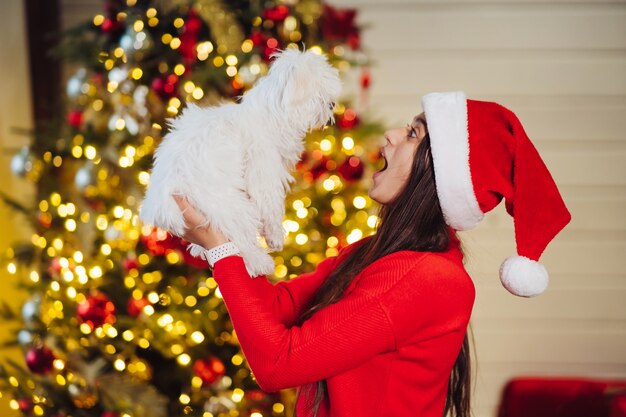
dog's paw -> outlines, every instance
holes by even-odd
[[[264,230],[264,237],[269,249],[272,251],[279,251],[283,249],[285,234],[282,224],[280,224],[273,227],[266,227]]]

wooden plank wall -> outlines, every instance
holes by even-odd
[[[551,274],[550,288],[543,296],[531,299],[516,298],[502,288],[496,275],[501,261],[515,251],[512,221],[501,207],[490,213],[476,230],[463,234],[469,270],[475,280],[477,295],[472,322],[478,358],[474,407],[475,417],[494,417],[502,385],[511,377],[522,375],[571,375],[595,377],[626,377],[626,169],[626,5],[625,1],[527,0],[331,0],[337,7],[358,7],[359,21],[369,25],[362,40],[374,62],[369,111],[389,124],[404,123],[421,110],[420,97],[430,91],[464,90],[470,98],[499,101],[517,113],[552,173],[574,218],[569,227],[549,246],[542,259]],[[70,24],[100,11],[99,1],[64,0],[64,22]]]
[[[389,122],[405,123],[415,114],[421,112],[420,97],[427,92],[463,90],[472,98],[501,102],[517,113],[552,173],[573,216],[573,222],[548,248],[542,259],[552,276],[549,291],[536,299],[515,298],[500,286],[497,274],[501,260],[514,253],[513,223],[502,207],[489,214],[477,229],[463,234],[470,273],[476,282],[477,296],[472,322],[478,359],[474,409],[476,417],[494,417],[503,384],[510,378],[520,375],[626,377],[626,172],[626,2],[579,1],[553,1],[397,0],[393,1],[335,0],[336,5],[359,8],[359,21],[370,25],[362,39],[376,63],[372,71],[371,112]]]

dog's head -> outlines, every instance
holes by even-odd
[[[323,126],[333,117],[333,108],[341,90],[341,83],[337,69],[333,68],[328,62],[326,56],[309,51],[304,52],[292,48],[274,53],[274,59],[267,75],[263,80],[261,90],[278,93],[271,102],[278,108],[272,109],[280,114],[290,126],[295,127],[304,132]]]

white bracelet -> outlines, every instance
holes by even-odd
[[[209,264],[212,269],[216,262],[221,259],[228,256],[236,254],[240,254],[240,252],[236,245],[232,242],[228,242],[217,246],[211,249],[205,249],[201,254],[202,259],[206,260]]]

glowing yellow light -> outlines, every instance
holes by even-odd
[[[297,217],[300,218],[306,218],[308,214],[308,210],[305,208],[299,208],[296,213]]]
[[[226,64],[230,66],[233,66],[237,65],[238,61],[237,57],[233,55],[228,55],[225,59]]]
[[[108,221],[105,215],[99,215],[96,220],[96,226],[98,229],[103,231],[104,230],[108,227]]]
[[[76,230],[76,225],[77,227],[76,221],[73,219],[67,219],[65,223],[65,227],[68,231],[72,232]]]
[[[292,31],[296,29],[297,27],[297,21],[295,17],[293,16],[288,16],[284,21],[283,26],[285,30]]]
[[[193,98],[197,100],[201,99],[204,95],[204,94],[203,90],[199,87],[198,87],[194,89],[192,93]]]
[[[148,172],[144,171],[143,171],[138,174],[138,179],[141,185],[147,185],[149,182],[150,175]]]
[[[189,365],[190,361],[191,363],[191,358],[188,354],[184,353],[177,357],[177,361],[180,365],[185,366]]]
[[[59,251],[62,250],[63,246],[64,246],[63,241],[59,238],[57,238],[53,240],[52,245],[55,249]]]
[[[55,192],[50,195],[50,201],[53,206],[57,206],[60,205],[61,201],[61,195]]]
[[[100,266],[93,266],[89,271],[89,276],[92,278],[98,278],[102,277],[103,272]]]
[[[121,371],[123,371],[126,367],[124,360],[120,359],[116,359],[114,362],[114,366],[116,370]]]
[[[354,141],[352,137],[347,136],[342,139],[342,147],[347,150],[352,150],[354,147]]]
[[[216,67],[221,67],[224,63],[224,59],[220,56],[218,56],[213,59],[213,65]]]
[[[89,145],[85,147],[84,153],[86,158],[92,160],[96,157],[96,151],[95,147]]]
[[[14,410],[18,410],[19,408],[19,404],[15,399],[11,399],[9,403],[9,407]]]
[[[283,222],[283,226],[287,231],[288,232],[296,232],[299,230],[299,226],[300,227],[298,222],[291,220],[286,220]]]
[[[190,403],[191,399],[190,399],[189,395],[182,393],[179,397],[179,401],[180,403],[185,405]]]
[[[39,204],[39,207],[40,211],[45,212],[48,210],[49,206],[47,201],[45,200],[41,200]]]
[[[157,18],[153,17],[148,20],[148,25],[151,27],[153,27],[157,25],[159,21]]]
[[[72,203],[68,203],[64,206],[66,207],[67,214],[71,215],[75,214],[76,210],[76,206]]]
[[[241,355],[237,354],[236,354],[231,358],[231,362],[235,365],[238,366],[242,364],[243,362],[243,358]]]
[[[204,297],[208,296],[210,293],[210,292],[209,288],[203,286],[198,288],[197,292],[199,296]]]
[[[118,118],[115,124],[115,128],[118,130],[123,130],[125,127],[125,120],[122,118]]]
[[[134,335],[131,330],[127,330],[122,333],[122,337],[124,340],[129,342],[133,340],[134,339]]]
[[[113,51],[113,55],[118,58],[121,58],[124,54],[125,52],[123,48],[119,47]]]
[[[331,248],[335,247],[337,246],[339,242],[338,243],[338,238],[332,236],[327,239],[327,246]]]
[[[194,342],[198,344],[202,343],[205,339],[205,337],[203,333],[199,331],[194,331],[190,336],[190,337]]]
[[[133,29],[137,32],[143,30],[144,26],[144,22],[140,20],[136,20],[133,25]]]
[[[203,384],[203,382],[201,378],[197,376],[193,376],[191,382],[192,387],[196,388],[200,388]]]
[[[190,307],[192,307],[196,305],[197,304],[197,300],[194,296],[190,295],[185,298],[185,304]]]
[[[76,158],[80,158],[82,155],[83,151],[81,147],[79,146],[74,146],[71,152],[73,157],[74,156]]]
[[[100,253],[101,251],[103,255],[107,255],[107,256],[111,254],[111,245],[110,245],[107,243],[103,243],[101,247],[100,245]]]
[[[148,340],[144,338],[140,338],[142,339],[139,339],[138,344],[141,348],[146,349],[150,347],[150,344]]]
[[[114,338],[117,337],[118,333],[117,329],[111,326],[107,328],[106,333],[110,338]]]
[[[174,251],[169,251],[171,252],[167,253],[166,258],[167,262],[171,264],[176,264],[180,261],[180,257],[178,253]]]
[[[226,70],[227,75],[231,76],[229,77],[234,77],[237,73],[237,68],[233,66],[228,66]]]
[[[155,311],[153,307],[153,306],[148,305],[143,308],[143,313],[149,316],[153,315]]]
[[[304,244],[308,241],[308,237],[306,234],[302,233],[296,235],[295,240],[299,245],[303,245]]]
[[[7,265],[7,269],[10,274],[15,274],[17,270],[16,265],[12,262]]]
[[[173,23],[176,28],[181,28],[184,24],[184,20],[181,18],[179,17],[175,19]]]
[[[173,317],[169,314],[163,314],[157,321],[158,325],[162,327],[164,327],[167,325],[172,323],[173,321]]]
[[[148,8],[146,12],[146,16],[149,18],[155,17],[157,13],[157,10],[154,8]]]
[[[131,72],[131,77],[136,80],[138,80],[143,76],[143,72],[142,69],[138,68],[134,68]]]
[[[66,383],[66,381],[63,375],[59,374],[57,374],[55,379],[57,384],[61,386],[64,386]]]
[[[231,396],[232,400],[236,402],[240,402],[242,400],[244,396],[244,392],[242,389],[238,388],[234,389],[232,394]]]
[[[273,412],[278,413],[283,413],[285,409],[285,406],[281,403],[274,403],[272,407]]]
[[[99,26],[104,22],[105,18],[103,15],[97,14],[99,15],[94,16],[93,21],[93,22],[95,26]]]
[[[90,334],[92,330],[90,326],[86,323],[82,323],[79,328],[80,328],[80,331],[84,334]]]
[[[362,238],[363,234],[361,230],[359,229],[353,229],[350,233],[346,238],[346,241],[350,244],[355,242]]]
[[[29,275],[30,280],[35,283],[39,282],[40,278],[38,272],[36,271],[31,271]]]
[[[248,53],[252,51],[254,45],[252,41],[248,39],[244,41],[241,46],[241,50],[245,53]]]
[[[358,196],[353,199],[353,204],[357,209],[361,209],[365,207],[366,203],[366,199],[362,196]]]
[[[178,38],[173,38],[170,43],[170,47],[174,50],[178,49],[180,47],[181,43],[180,39]]]
[[[159,295],[155,292],[150,292],[147,297],[149,301],[153,304],[157,303],[159,300]]]
[[[308,49],[312,52],[316,54],[321,55],[322,53],[323,52],[321,47],[316,45]]]
[[[323,151],[330,151],[332,147],[332,145],[331,141],[327,139],[323,139],[320,143],[320,149]]]
[[[174,73],[179,76],[183,75],[185,71],[185,66],[181,64],[177,64],[174,68]]]
[[[250,64],[250,71],[253,75],[257,75],[260,73],[261,69],[260,65],[256,64],[252,64],[251,66]]]
[[[161,40],[163,44],[168,44],[172,41],[173,37],[171,34],[165,33],[167,34],[162,35]]]
[[[263,417],[263,415],[259,412],[255,412],[257,411],[250,413],[250,417]]]
[[[322,185],[324,189],[328,191],[332,191],[334,189],[335,185],[334,181],[331,179],[329,178],[325,180],[324,181]]]
[[[375,215],[370,215],[367,220],[367,225],[371,228],[375,228],[378,222],[379,218]]]

